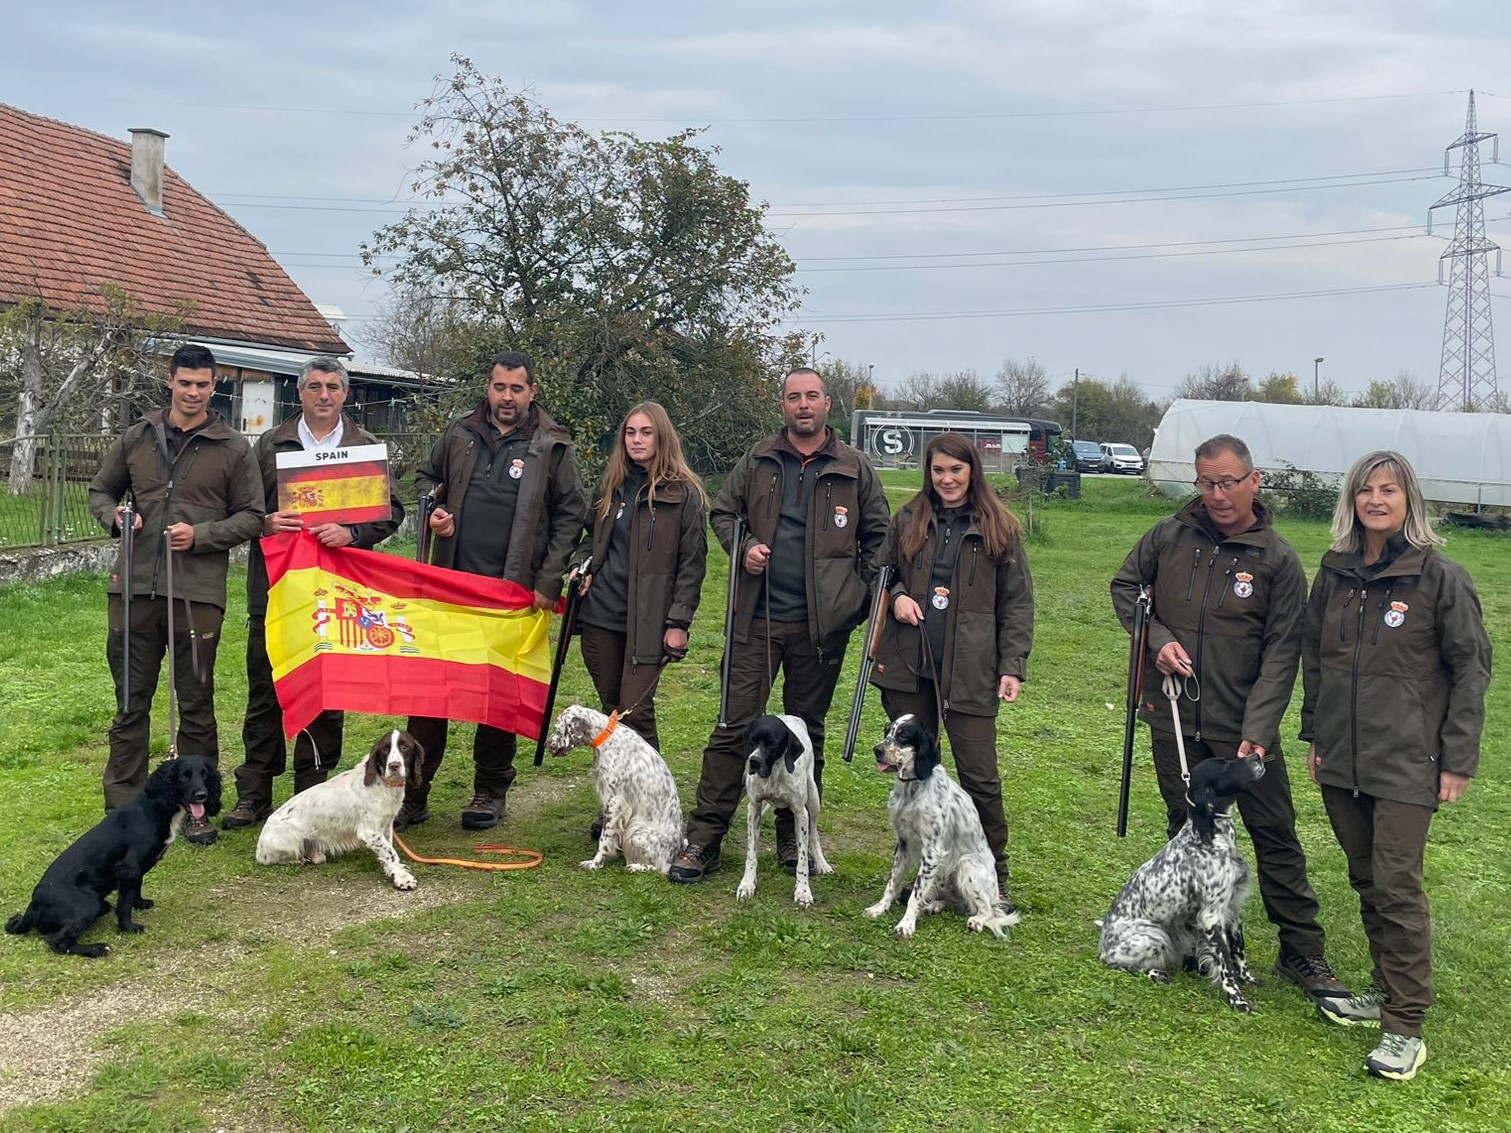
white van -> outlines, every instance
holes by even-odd
[[[1102,442],[1100,448],[1109,462],[1111,471],[1118,473],[1127,473],[1135,475],[1143,475],[1145,468],[1144,459],[1131,444]]]

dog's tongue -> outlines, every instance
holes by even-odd
[[[882,765],[878,765],[878,769],[881,773],[889,775],[895,774],[897,769],[895,767]]]
[[[189,803],[188,808],[192,817],[196,819],[200,819],[204,817],[204,805],[199,803]]]

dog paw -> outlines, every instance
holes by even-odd
[[[580,862],[580,867],[586,870],[596,870],[600,869],[602,864],[598,858],[585,860]]]
[[[631,873],[654,872],[665,872],[665,870],[658,870],[657,867],[642,863],[634,863],[626,866],[626,870]]]
[[[132,923],[120,927],[120,931],[125,933],[136,934],[144,932],[144,926]]]
[[[396,872],[393,878],[393,885],[396,890],[407,891],[411,891],[418,888],[418,884],[417,880],[413,875],[407,871]]]
[[[811,908],[814,903],[814,899],[813,895],[809,889],[803,888],[795,891],[793,900],[796,905],[803,908]]]
[[[967,919],[966,926],[969,931],[979,933],[983,931],[986,925],[986,917],[979,915],[974,915]]]
[[[756,888],[754,881],[742,881],[738,887],[736,893],[737,899],[742,900],[748,899],[754,895]]]
[[[818,861],[811,864],[811,872],[821,875],[829,875],[835,872],[834,867],[826,861]]]
[[[1235,996],[1230,1001],[1230,1005],[1235,1010],[1243,1014],[1252,1014],[1254,1010],[1253,1006],[1246,1000],[1240,996]]]
[[[134,903],[134,908],[144,910],[153,908],[155,903],[152,899],[148,899],[140,896]]]
[[[1168,984],[1171,982],[1170,977],[1167,973],[1159,969],[1151,969],[1145,974],[1152,982],[1162,984]]]
[[[875,919],[881,917],[888,911],[891,906],[891,902],[879,902],[868,907],[861,912],[863,916],[870,919]]]
[[[895,926],[894,933],[899,937],[905,939],[911,938],[915,933],[916,923],[908,919],[904,919]]]

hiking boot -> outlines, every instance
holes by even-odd
[[[1398,1081],[1411,1080],[1428,1056],[1424,1039],[1383,1031],[1380,1041],[1365,1061],[1365,1068],[1372,1076]]]
[[[998,911],[1010,919],[1013,924],[1017,924],[1021,920],[1021,916],[1009,893],[1005,880],[999,880],[996,904]]]
[[[798,842],[795,834],[783,835],[779,833],[777,838],[776,851],[776,858],[780,867],[787,875],[795,877],[797,873],[799,850]]]
[[[719,846],[702,846],[689,844],[673,862],[668,873],[668,880],[677,883],[694,883],[702,881],[709,875],[718,871],[721,865]]]
[[[1352,997],[1319,997],[1316,1002],[1318,1011],[1324,1019],[1345,1026],[1380,1027],[1380,1007],[1387,999],[1386,993],[1372,987]]]
[[[393,820],[393,830],[401,831],[429,820],[431,816],[426,803],[422,801],[406,800]]]
[[[495,826],[506,815],[506,803],[504,795],[494,796],[478,792],[472,801],[461,813],[461,825],[467,829],[486,829]]]
[[[1276,961],[1274,968],[1276,974],[1300,987],[1311,998],[1347,999],[1351,993],[1337,978],[1324,956],[1289,954],[1282,952]]]
[[[234,808],[222,817],[221,825],[223,829],[229,831],[249,827],[262,822],[269,817],[273,810],[272,804],[261,804],[245,800],[239,800]]]
[[[181,828],[182,833],[186,841],[197,846],[212,846],[217,840],[218,834],[201,808],[199,816],[189,812],[185,814]]]

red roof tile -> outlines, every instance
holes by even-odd
[[[131,186],[131,144],[0,104],[0,306],[37,296],[58,310],[99,310],[101,285],[116,284],[144,309],[171,314],[184,299],[194,304],[185,329],[206,337],[329,353],[351,351],[261,243],[167,166],[163,175],[164,216],[153,216]]]

